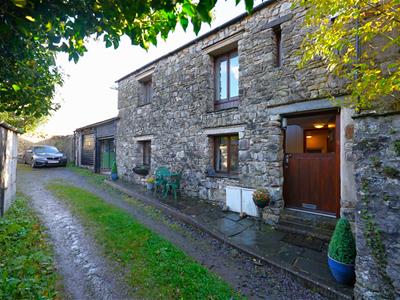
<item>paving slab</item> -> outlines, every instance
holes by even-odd
[[[239,214],[231,212],[223,212],[221,208],[200,199],[180,197],[176,200],[166,199],[150,193],[144,192],[140,198],[148,200],[150,204],[161,203],[156,206],[164,210],[166,205],[172,207],[175,216],[192,225],[196,226],[212,235],[249,254],[286,272],[295,277],[306,286],[320,291],[330,298],[347,299],[352,299],[353,291],[352,287],[344,286],[337,283],[331,275],[326,262],[326,244],[315,243],[314,247],[307,247],[301,246],[304,241],[299,240],[283,239],[288,234],[265,223],[260,223],[258,219],[250,217],[241,219]],[[121,181],[108,183],[115,188],[122,187],[121,191],[131,190],[133,194],[143,190],[141,186]]]
[[[226,237],[233,236],[239,234],[245,230],[245,227],[244,227],[237,222],[231,220],[227,218],[220,218],[218,219],[213,221],[207,224],[213,230],[215,230],[219,232]]]

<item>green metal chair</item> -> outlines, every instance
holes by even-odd
[[[155,184],[154,193],[157,193],[159,187],[161,187],[163,192],[165,192],[166,188],[166,185],[168,181],[168,177],[169,177],[171,173],[169,169],[167,167],[163,166],[159,167],[158,167],[155,172]]]
[[[182,173],[175,173],[177,174],[172,174],[169,178],[168,182],[166,184],[166,188],[164,192],[164,197],[165,199],[170,191],[173,193],[175,201],[176,199],[177,201],[177,193],[180,189],[180,185],[182,176]]]

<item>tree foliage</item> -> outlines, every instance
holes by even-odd
[[[305,20],[305,25],[309,28],[309,32],[304,40],[302,47],[302,65],[317,58],[325,62],[329,71],[338,76],[346,79],[349,96],[344,104],[360,109],[382,108],[387,109],[393,109],[393,105],[399,109],[400,75],[400,38],[399,34],[400,26],[400,0],[393,0],[298,0],[296,3],[307,8]]]
[[[210,23],[212,18],[210,12],[214,7],[217,0],[202,0],[198,1],[186,0],[167,1],[163,0],[146,0],[142,1],[122,0],[66,0],[62,1],[46,0],[3,0],[0,4],[0,58],[2,65],[0,72],[0,112],[9,112],[15,118],[28,121],[46,116],[58,108],[52,101],[56,86],[62,83],[62,75],[55,63],[55,52],[68,52],[69,59],[77,62],[86,51],[85,42],[88,37],[102,38],[106,47],[118,47],[122,35],[127,35],[133,44],[147,49],[151,44],[156,45],[158,36],[166,39],[169,33],[179,24],[186,30],[191,21],[195,32],[198,33],[203,22]],[[253,7],[253,0],[245,0],[246,6],[249,10]]]

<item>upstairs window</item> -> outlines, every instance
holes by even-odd
[[[239,65],[238,54],[237,49],[233,51],[229,52],[215,58],[215,109],[221,109],[233,107],[238,106],[239,94]]]
[[[279,26],[273,28],[274,37],[275,43],[275,67],[281,67],[282,65],[282,34],[281,27]]]
[[[238,174],[238,135],[237,134],[233,135],[214,136],[214,168],[217,173],[223,173],[227,174],[232,175]]]
[[[143,89],[143,93],[142,98],[141,105],[145,105],[151,103],[152,95],[152,80],[150,79],[146,81],[143,81],[142,83]]]

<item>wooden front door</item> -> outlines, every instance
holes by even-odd
[[[299,115],[287,117],[287,126],[285,132],[284,180],[284,196],[285,206],[291,208],[295,208],[338,215],[340,199],[340,164],[339,160],[340,148],[340,120],[338,112],[323,112],[310,115]]]

